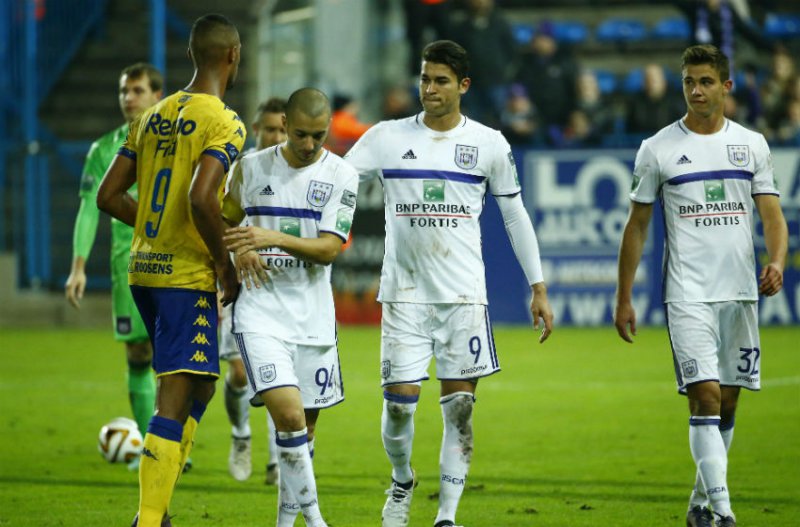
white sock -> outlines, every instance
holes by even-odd
[[[440,399],[444,423],[444,428],[440,456],[440,479],[439,508],[434,524],[446,520],[455,522],[455,516],[459,501],[464,489],[472,455],[473,447],[472,416],[474,401],[474,395],[468,392],[456,392]]]
[[[716,514],[726,516],[732,516],[729,494],[726,481],[727,463],[727,455],[725,445],[719,429],[720,416],[692,416],[690,420],[689,439],[691,452],[699,473],[711,507]]]
[[[381,420],[381,428],[383,444],[389,460],[392,466],[392,478],[399,483],[406,483],[412,481],[413,477],[410,463],[414,433],[414,416],[419,396],[407,396],[390,393],[385,391],[383,408]]]
[[[305,428],[300,431],[292,432],[278,432],[276,438],[281,478],[281,487],[286,486],[286,496],[299,497],[299,504],[307,526],[312,527],[326,527],[319,508],[316,485],[308,446],[307,429]],[[280,506],[284,505],[283,499]]]
[[[689,510],[696,506],[704,507],[708,508],[708,500],[699,470],[696,474],[696,482],[690,497]],[[729,450],[733,438],[734,422],[733,420],[727,425],[720,424],[720,433],[727,453]]]
[[[249,422],[249,409],[250,405],[247,396],[247,387],[239,389],[232,386],[226,376],[224,391],[225,406],[228,417],[232,427],[232,435],[236,438],[249,438],[251,435],[251,430]]]
[[[268,465],[276,465],[278,462],[277,454],[276,435],[276,429],[273,421],[268,411],[267,413],[268,441],[268,450],[269,454]]]
[[[300,505],[282,481],[279,482],[278,505],[278,516],[277,527],[293,527],[297,515],[300,511]],[[310,457],[313,464],[314,450],[314,438],[307,442]]]

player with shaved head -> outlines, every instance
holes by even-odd
[[[226,174],[245,142],[245,128],[236,113],[220,100],[236,80],[242,47],[235,26],[221,15],[211,14],[196,20],[190,34],[189,55],[196,69],[190,84],[152,107],[131,124],[128,136],[101,183],[96,200],[99,208],[135,228],[128,267],[128,281],[153,346],[153,364],[158,380],[155,415],[151,418],[144,440],[139,472],[140,502],[134,525],[145,527],[171,525],[167,512],[177,478],[190,452],[196,428],[214,391],[219,372],[216,299],[217,282],[221,283],[223,305],[234,301],[239,289],[235,269],[222,239],[225,227],[219,207]],[[136,183],[141,201],[127,191]]]
[[[224,204],[224,214],[229,223],[241,225],[227,230],[225,238],[228,248],[236,252],[236,269],[245,285],[234,309],[233,330],[248,374],[250,395],[254,404],[264,404],[275,422],[280,475],[278,527],[291,527],[300,511],[309,527],[325,527],[317,500],[317,492],[311,459],[316,421],[320,410],[337,404],[344,398],[337,346],[333,296],[330,281],[330,265],[338,255],[348,237],[355,209],[358,177],[354,169],[336,155],[322,148],[330,127],[331,111],[328,98],[315,88],[303,88],[293,93],[288,100],[284,122],[288,137],[286,142],[245,156],[235,165]]]

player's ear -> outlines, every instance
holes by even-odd
[[[471,84],[471,79],[468,77],[464,77],[459,83],[459,93],[462,95],[466,94]]]

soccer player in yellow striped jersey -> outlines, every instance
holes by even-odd
[[[214,382],[219,375],[217,337],[216,282],[220,281],[224,306],[235,300],[239,288],[234,267],[222,239],[225,226],[219,209],[227,171],[245,143],[245,128],[237,115],[221,101],[226,90],[232,87],[237,76],[241,47],[238,31],[225,16],[210,14],[196,20],[190,33],[189,54],[196,70],[189,85],[153,107],[131,124],[129,135],[106,174],[98,192],[98,207],[135,228],[129,264],[129,283],[154,347],[153,365],[159,380],[155,412],[146,433],[140,467],[140,504],[134,525],[146,527],[170,524],[167,511],[179,473],[188,456],[196,427],[214,392]],[[139,202],[127,192],[134,183],[138,183]]]

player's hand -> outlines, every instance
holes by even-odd
[[[83,297],[87,280],[85,272],[81,270],[77,270],[73,269],[68,278],[65,284],[65,296],[69,303],[76,309],[80,309],[80,302]]]
[[[620,337],[627,342],[633,343],[633,339],[632,336],[636,336],[636,315],[631,302],[621,303],[617,302],[614,315],[614,323]],[[628,328],[630,328],[630,334],[628,329]]]
[[[545,342],[552,332],[553,328],[553,313],[547,297],[546,287],[543,282],[532,285],[533,294],[530,307],[535,329],[540,329],[540,318],[541,320],[541,333],[539,339],[539,343]]]
[[[263,249],[276,245],[278,232],[254,226],[240,226],[226,229],[223,239],[229,251],[245,251]]]
[[[232,262],[228,258],[225,262],[215,263],[215,267],[219,284],[222,289],[220,300],[223,306],[227,306],[236,300],[239,292],[240,285],[237,279],[236,270]]]
[[[234,259],[238,281],[244,284],[249,291],[254,286],[259,289],[262,283],[266,283],[269,279],[266,271],[270,269],[256,251],[240,249],[236,251]]]
[[[762,268],[759,278],[759,294],[767,296],[772,296],[778,293],[782,289],[783,283],[783,272],[779,265],[771,263]]]

